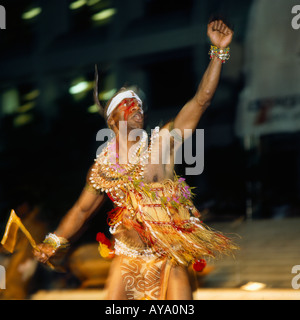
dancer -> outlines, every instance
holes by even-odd
[[[85,222],[102,204],[107,197],[113,202],[115,207],[108,217],[111,232],[114,236],[114,244],[112,248],[105,237],[100,238],[100,253],[106,256],[114,256],[107,283],[107,299],[118,300],[129,299],[140,300],[145,299],[149,300],[154,299],[185,300],[192,299],[192,291],[189,281],[187,267],[192,263],[196,266],[202,263],[204,257],[214,257],[217,253],[227,254],[237,248],[228,238],[204,225],[200,220],[200,214],[193,204],[191,188],[187,185],[184,178],[178,178],[174,172],[174,158],[185,129],[195,130],[203,113],[209,105],[217,88],[223,63],[229,59],[229,45],[232,40],[233,32],[221,19],[208,24],[207,34],[212,44],[210,52],[210,62],[194,97],[186,103],[174,119],[166,124],[160,130],[157,126],[153,131],[149,143],[147,134],[143,133],[138,142],[130,140],[129,135],[143,128],[144,120],[142,101],[135,92],[122,88],[107,104],[104,110],[104,115],[108,126],[113,132],[115,136],[97,157],[87,176],[87,184],[78,200],[62,220],[55,233],[47,235],[44,242],[38,246],[40,251],[34,251],[34,255],[39,261],[44,263],[53,256],[58,248],[68,245],[68,240],[79,231]],[[171,142],[170,148],[164,148],[166,140]],[[166,158],[170,161],[161,161]]]

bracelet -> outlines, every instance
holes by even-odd
[[[229,60],[230,56],[230,49],[229,47],[222,49],[219,48],[215,46],[211,45],[211,47],[209,52],[210,60],[214,56],[222,60],[222,63],[225,63],[226,60]]]
[[[48,244],[54,248],[54,250],[57,250],[59,248],[66,248],[69,246],[69,242],[66,238],[60,237],[53,233],[49,233],[45,238],[45,239],[43,242],[43,243]]]

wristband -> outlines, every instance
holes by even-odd
[[[226,60],[229,60],[230,56],[230,49],[229,47],[222,49],[219,48],[215,46],[211,45],[211,47],[209,52],[210,60],[214,56],[218,58],[223,62],[221,63],[225,63]]]
[[[60,237],[53,233],[49,233],[45,238],[45,239],[43,242],[43,243],[48,244],[54,248],[56,250],[59,248],[66,248],[69,246],[69,242],[66,238]]]

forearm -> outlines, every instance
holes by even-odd
[[[54,234],[52,233],[47,235],[45,239],[34,251],[34,255],[38,261],[45,263],[52,256],[53,256],[58,248],[63,248],[68,246],[68,242],[77,234],[94,212],[99,209],[102,204],[106,199],[105,194],[103,193],[91,192],[90,188],[84,188],[79,198],[71,209],[67,213],[63,218],[60,223]]]
[[[82,210],[78,204],[75,204],[67,213],[61,221],[55,232],[58,236],[65,238],[69,240],[71,238],[81,229],[92,213],[91,211],[86,211]]]
[[[194,97],[195,100],[200,110],[199,109],[200,113],[202,108],[206,109],[209,106],[218,86],[221,74],[222,66],[222,61],[216,57],[213,57],[208,66],[205,72],[199,85],[196,93]]]
[[[98,198],[95,198],[95,202],[86,202],[84,207],[83,204],[82,199],[91,199],[91,196],[84,190],[80,198],[72,208],[68,212],[64,217],[56,230],[55,234],[51,233],[46,236],[45,240],[34,249],[33,253],[37,260],[45,264],[56,252],[57,248],[64,248],[68,247],[70,239],[81,229],[84,224],[94,211],[94,209],[103,201],[103,197],[99,196]]]
[[[63,218],[60,223],[56,230],[56,234],[61,237],[68,239],[72,238],[84,225],[91,216],[94,213],[98,210],[106,199],[104,194],[98,194],[92,193],[85,189],[84,189],[82,193],[79,198],[71,209],[67,213]]]
[[[174,127],[179,129],[183,132],[185,128],[195,130],[202,115],[206,109],[210,104],[213,97],[216,91],[220,78],[222,66],[222,63],[229,59],[229,46],[232,40],[233,35],[233,31],[220,20],[216,20],[208,24],[207,34],[212,44],[210,52],[211,60],[204,74],[196,92],[193,98],[185,104],[174,120]]]
[[[212,99],[217,88],[221,73],[222,65],[225,61],[229,59],[230,55],[230,51],[229,47],[232,40],[233,35],[233,31],[225,24],[221,20],[217,20],[211,22],[208,26],[207,34],[210,39],[212,45],[211,46],[209,54],[211,59],[211,61],[202,79],[197,91],[195,98],[200,106],[205,106],[209,105]]]
[[[222,61],[216,57],[212,57],[212,58],[202,78],[195,95],[181,110],[178,114],[174,121],[174,127],[183,130],[187,128],[195,130],[202,115],[207,108],[210,104],[213,97],[216,91],[220,78],[222,67]]]

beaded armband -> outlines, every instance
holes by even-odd
[[[226,60],[229,60],[230,56],[230,49],[229,47],[222,49],[219,48],[215,46],[211,45],[211,47],[209,52],[210,60],[214,56],[218,58],[223,62],[221,63],[225,63]]]
[[[63,249],[69,247],[69,241],[66,239],[62,237],[59,237],[53,233],[49,233],[45,238],[45,239],[43,242],[43,243],[48,244],[54,248],[54,250],[58,250],[56,249],[61,248]]]

